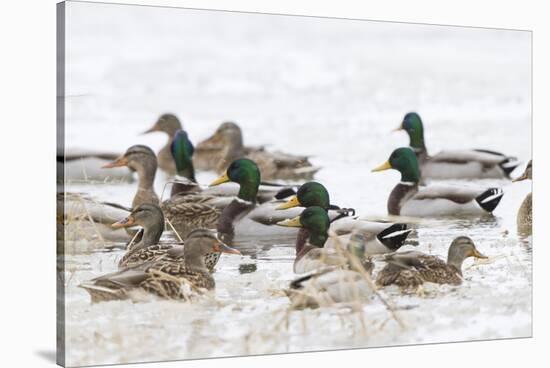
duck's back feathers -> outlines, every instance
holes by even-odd
[[[131,267],[99,277],[81,285],[90,295],[93,302],[127,299],[134,290],[139,289],[164,298],[173,299],[187,299],[204,290],[212,290],[215,286],[214,278],[205,270],[195,270],[187,268],[183,263],[162,260],[147,262],[135,267]]]
[[[222,211],[218,206],[219,204],[212,197],[197,195],[186,195],[182,196],[177,196],[162,203],[161,206],[165,216],[175,229],[182,240],[193,230],[197,228],[215,228]]]
[[[429,157],[422,165],[422,175],[424,178],[437,179],[454,179],[503,178],[509,178],[511,173],[519,164],[516,158],[504,155],[504,154],[488,150],[478,149],[474,150],[455,150],[443,151],[434,156]]]
[[[287,289],[287,294],[292,303],[292,308],[305,308],[310,307],[315,308],[321,306],[329,306],[335,303],[343,303],[364,302],[373,294],[373,290],[365,279],[363,275],[357,272],[350,270],[334,268],[325,268],[301,277],[291,282],[289,291]]]

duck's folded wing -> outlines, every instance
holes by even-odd
[[[279,201],[277,202],[268,202],[256,207],[256,208],[249,213],[249,218],[254,221],[261,224],[266,225],[276,225],[276,223],[287,219],[295,217],[300,215],[304,208],[296,207],[288,209],[283,210],[279,210],[275,209],[283,202]]]
[[[497,165],[508,159],[512,159],[512,157],[508,157],[501,153],[487,150],[449,150],[440,152],[436,155],[431,157],[430,161],[434,162],[449,163],[454,163],[461,164],[459,163],[478,162],[486,167],[492,167]]]
[[[412,199],[417,200],[444,199],[452,201],[456,203],[462,204],[470,202],[483,193],[485,191],[475,188],[464,187],[454,186],[439,186],[435,185],[423,188],[412,197]]]
[[[393,223],[385,222],[379,222],[364,220],[354,217],[345,217],[332,222],[330,228],[333,231],[338,235],[348,234],[354,231],[358,231],[375,234],[378,234],[394,225]],[[333,212],[329,210],[329,217],[331,212]]]
[[[83,286],[89,285],[102,286],[113,288],[128,288],[137,287],[142,282],[149,277],[146,269],[150,266],[151,262],[148,262],[141,265],[124,269],[113,273],[101,276],[91,280],[91,281],[82,285]]]

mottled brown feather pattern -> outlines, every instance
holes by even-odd
[[[393,284],[397,285],[404,289],[415,288],[425,282],[429,282],[443,284],[450,284],[457,285],[461,284],[462,280],[460,273],[454,266],[449,265],[438,257],[426,255],[421,255],[416,257],[418,265],[410,268],[406,268],[390,263],[385,266],[378,274],[376,282],[379,286],[387,286]]]
[[[214,289],[215,285],[214,279],[208,271],[199,269],[190,269],[180,262],[176,262],[169,260],[160,260],[162,261],[153,262],[143,268],[142,273],[142,277],[135,278],[133,282],[123,283],[112,282],[108,279],[99,280],[95,282],[95,288],[86,288],[91,296],[92,302],[119,300],[127,299],[131,291],[138,288],[161,297],[171,299],[187,299],[198,293],[201,293],[203,289],[210,290]],[[102,290],[96,287],[101,287],[106,290]]]
[[[193,195],[191,196],[184,196],[173,198],[162,203],[161,207],[165,216],[174,227],[180,237],[184,238],[193,230],[199,228],[215,228],[221,213],[220,209],[206,203],[209,198]]]
[[[119,268],[128,267],[134,267],[146,262],[160,260],[160,259],[168,261],[184,263],[185,257],[183,256],[183,252],[178,252],[181,254],[175,257],[168,252],[176,247],[182,247],[182,245],[164,244],[157,244],[132,252],[127,252],[120,261],[118,266]],[[217,264],[221,254],[217,252],[205,254],[205,264],[209,271],[213,272],[216,265]]]

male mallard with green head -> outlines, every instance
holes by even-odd
[[[380,286],[386,286],[394,284],[404,289],[417,289],[425,282],[458,285],[462,283],[462,265],[465,259],[470,257],[481,258],[488,258],[479,252],[470,238],[465,236],[459,236],[451,243],[448,253],[447,262],[435,256],[416,251],[397,252],[385,255],[384,259],[387,264],[377,275],[376,283]]]
[[[330,204],[330,197],[328,191],[325,186],[317,182],[307,182],[298,189],[297,194],[291,197],[284,203],[277,207],[277,209],[287,209],[297,207],[307,207],[317,206],[325,209],[329,215],[330,221],[330,230],[337,235],[348,235],[357,230],[375,235],[366,245],[366,252],[370,255],[395,251],[401,247],[409,234],[411,230],[407,228],[407,224],[395,224],[362,220],[354,216],[348,216],[350,209],[341,209],[338,207]],[[298,244],[307,241],[308,232],[306,228],[302,227],[297,238],[297,246],[301,248],[302,246]]]
[[[210,186],[216,186],[225,183],[233,182],[239,184],[239,190],[236,198],[227,206],[223,210],[221,214],[217,225],[217,229],[223,241],[230,243],[234,240],[235,236],[239,236],[256,238],[289,237],[294,237],[298,231],[294,230],[282,230],[279,228],[267,225],[272,223],[279,218],[284,217],[284,211],[276,211],[275,209],[278,204],[275,202],[269,202],[258,205],[256,200],[261,179],[260,171],[254,161],[247,159],[237,159],[230,164],[225,173],[210,184]]]
[[[128,247],[127,251],[119,262],[118,267],[123,268],[136,266],[140,264],[161,258],[166,260],[183,261],[174,257],[183,255],[181,251],[183,244],[179,243],[159,243],[165,227],[165,219],[161,208],[156,205],[150,204],[142,204],[134,209],[127,217],[112,224],[113,228],[123,228],[137,226],[143,227],[143,233],[140,240],[136,243]],[[216,252],[212,252],[205,255],[205,264],[211,273],[219,259],[220,254]]]
[[[517,223],[518,233],[524,235],[528,235],[532,234],[532,193],[529,193],[525,198],[522,203],[518,211],[517,219]],[[523,174],[519,177],[512,181],[515,182],[526,180],[532,180],[532,160],[530,160]]]
[[[351,233],[337,236],[329,237],[330,220],[325,209],[318,206],[310,206],[302,211],[300,215],[294,218],[278,222],[279,226],[290,227],[303,228],[307,230],[307,237],[301,241],[296,241],[296,257],[294,263],[294,273],[303,273],[322,268],[328,265],[334,265],[341,266],[347,264],[348,260],[342,255],[339,249],[347,249],[351,243],[352,234],[359,233],[364,239],[362,251],[360,258],[362,260],[366,257],[368,244],[374,242],[376,238],[375,234],[370,233],[366,231],[356,230]]]
[[[434,185],[419,188],[420,172],[416,155],[412,149],[406,147],[394,150],[387,162],[372,170],[374,172],[392,169],[401,172],[401,180],[392,191],[388,199],[388,214],[393,215],[424,217],[467,215],[482,215],[492,213],[499,203],[503,195],[502,189],[498,188],[480,189],[475,189],[467,187]]]
[[[215,228],[222,210],[226,206],[230,203],[231,197],[225,197],[213,196],[202,193],[201,187],[196,183],[194,167],[192,159],[194,148],[185,131],[179,130],[175,135],[171,145],[171,153],[175,161],[177,173],[175,182],[172,187],[170,198],[162,203],[161,207],[167,219],[181,238],[184,238],[192,230],[198,228]]]
[[[178,130],[182,130],[182,125],[179,119],[173,114],[167,113],[160,116],[152,127],[142,133],[146,134],[154,132],[165,132],[168,136],[168,141],[158,153],[158,165],[160,169],[170,176],[176,175],[176,166],[171,151],[171,146],[172,140]]]
[[[245,147],[243,143],[242,131],[238,125],[232,122],[225,122],[220,125],[213,136],[197,144],[197,167],[204,169],[214,170],[220,174],[226,169],[227,165],[237,159],[246,157],[254,161],[260,169],[265,180],[276,179],[290,180],[295,179],[311,179],[318,169],[312,166],[307,156],[299,156],[287,154],[280,152],[269,152],[261,148]]]
[[[139,290],[147,292],[163,298],[188,300],[194,296],[215,288],[215,281],[205,265],[205,255],[211,252],[241,254],[238,250],[229,247],[220,241],[212,230],[198,229],[190,233],[185,240],[185,246],[180,250],[183,257],[175,257],[178,261],[162,259],[144,263],[135,267],[129,267],[117,272],[102,276],[80,285],[89,293],[93,302],[127,299],[132,297],[132,292]]]
[[[411,112],[406,114],[401,124],[396,130],[403,130],[408,134],[410,141],[410,146],[416,154],[418,159],[423,179],[470,179],[493,178],[510,178],[510,174],[519,164],[516,158],[504,155],[504,154],[484,149],[464,150],[455,150],[443,151],[433,156],[429,156],[425,144],[422,119],[416,112]]]

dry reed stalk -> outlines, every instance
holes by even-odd
[[[377,288],[372,280],[371,276],[366,272],[361,264],[357,258],[353,255],[346,251],[349,254],[349,258],[355,271],[362,275],[364,279],[377,297],[384,305],[389,311],[393,318],[399,325],[403,330],[405,327],[405,325],[401,319],[397,314],[394,307],[378,292]],[[340,239],[333,233],[330,233],[329,236],[336,239],[336,244],[342,248]]]
[[[172,230],[176,235],[178,239],[181,243],[183,243],[183,239],[182,238],[176,230],[174,226],[172,224],[166,217],[165,220],[168,224]]]

